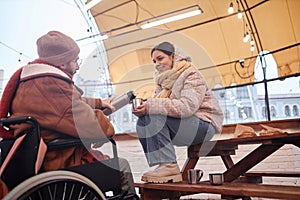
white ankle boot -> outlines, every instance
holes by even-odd
[[[159,183],[175,182],[179,182],[182,181],[182,176],[179,167],[177,163],[165,163],[167,164],[162,164],[158,166],[155,170],[148,172],[144,173],[141,179],[146,182]]]

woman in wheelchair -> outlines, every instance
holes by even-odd
[[[7,84],[2,97],[0,107],[0,118],[24,116],[30,116],[36,119],[40,126],[40,134],[45,143],[50,143],[58,139],[80,138],[84,140],[94,140],[105,138],[113,137],[115,133],[112,125],[108,119],[101,110],[106,107],[114,109],[110,103],[110,99],[85,98],[82,91],[74,83],[72,79],[79,67],[81,63],[78,57],[80,50],[78,46],[74,40],[68,36],[58,31],[51,31],[37,39],[37,49],[39,58],[22,67],[14,73]],[[91,150],[90,146],[80,145],[77,145],[46,152],[42,168],[43,171],[51,171],[80,165],[98,160],[104,160],[108,158],[107,156],[98,151]],[[119,158],[122,190],[135,194],[135,190],[131,170],[129,164],[125,159]],[[19,124],[10,125],[10,132],[3,128],[0,136],[5,137],[16,137],[30,126],[27,122]],[[98,149],[104,142],[99,142],[94,144]]]

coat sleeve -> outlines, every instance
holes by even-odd
[[[93,108],[97,109],[101,109],[102,105],[102,100],[100,98],[96,98],[82,97],[82,100]]]
[[[193,71],[188,73],[183,74],[177,79],[172,88],[172,92],[170,98],[152,98],[148,99],[147,104],[147,110],[148,114],[160,114],[178,118],[183,117],[188,117],[194,115],[198,110],[205,96],[206,90],[207,90],[207,86],[203,78],[199,73]]]
[[[104,115],[102,111],[98,109],[93,109],[90,104],[88,104],[81,98],[81,94],[77,91],[75,86],[72,93],[72,98],[71,107],[67,108],[63,114],[61,120],[58,124],[58,129],[62,129],[69,128],[74,130],[69,133],[76,133],[76,137],[89,138],[96,138],[108,136],[112,136],[115,134],[114,129],[108,118]],[[69,132],[68,130],[65,131]],[[65,125],[70,125],[68,126]]]

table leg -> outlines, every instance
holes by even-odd
[[[296,147],[300,148],[300,141],[296,141],[292,143],[294,144],[292,145],[298,146]]]
[[[258,147],[253,151],[233,166],[227,170],[224,174],[224,181],[227,182],[232,182],[257,164],[259,163],[281,147],[284,145],[282,144],[270,144],[272,145],[266,144],[262,144],[262,145]]]
[[[232,159],[230,155],[225,155],[227,156],[221,156],[222,159],[224,164],[226,165],[224,166],[228,169],[232,167],[233,166],[234,166],[233,160]]]

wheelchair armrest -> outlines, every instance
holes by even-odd
[[[23,123],[27,121],[31,121],[34,125],[39,126],[36,119],[32,117],[28,116],[18,116],[20,117],[4,118],[0,119],[0,125],[3,126],[8,126],[14,124],[18,124]]]
[[[8,126],[14,124],[18,124],[23,123],[34,118],[27,116],[19,116],[21,117],[8,118],[4,118],[0,119],[0,125],[3,126]]]
[[[107,137],[107,138],[94,139],[82,138],[73,138],[59,139],[55,139],[49,142],[47,142],[48,151],[51,151],[66,148],[70,147],[79,146],[87,144],[89,145],[89,144],[98,142],[102,142],[106,143],[108,139],[111,142],[113,150],[113,154],[114,158],[116,158],[118,157],[116,144],[115,140],[111,137]]]
[[[34,133],[37,140],[36,140],[39,145],[40,137],[40,126],[37,120],[34,118],[30,116],[18,116],[20,117],[4,118],[0,119],[0,127],[9,127],[11,125],[19,124],[24,123],[29,121],[30,122],[33,124],[33,129],[34,127],[33,133]]]

